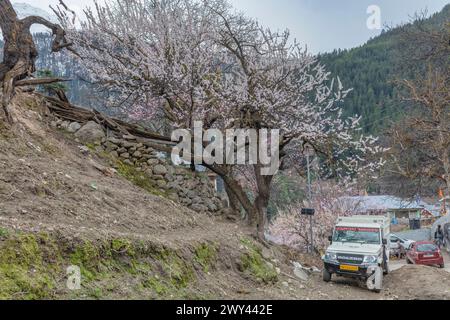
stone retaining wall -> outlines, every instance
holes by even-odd
[[[142,142],[138,142],[134,137],[120,137],[115,133],[107,137],[103,127],[94,122],[89,122],[83,126],[74,122],[70,123],[66,121],[58,120],[53,122],[51,126],[74,133],[78,140],[83,143],[94,146],[98,152],[106,153],[111,159],[117,159],[116,163],[131,166],[136,170],[146,175],[168,198],[185,206],[197,212],[204,212],[218,215],[223,213],[225,200],[220,195],[216,193],[214,184],[206,173],[193,172],[188,168],[173,165],[169,156],[156,150]]]

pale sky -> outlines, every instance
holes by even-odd
[[[13,0],[12,3],[26,3],[33,6],[43,9],[51,13],[51,9],[48,7],[51,5],[55,7],[59,4],[59,0],[17,0],[15,1]],[[73,10],[79,12],[81,12],[83,7],[87,6],[92,5],[93,1],[91,0],[64,0],[65,3]]]
[[[339,48],[350,48],[361,45],[371,38],[379,34],[380,30],[368,30],[366,23],[368,17],[367,8],[371,5],[377,5],[380,9],[382,25],[394,25],[408,21],[410,16],[419,11],[427,9],[430,14],[441,10],[450,0],[321,0],[230,0],[236,9],[244,12],[248,15],[256,18],[263,24],[275,29],[283,30],[287,28],[291,30],[292,36],[301,43],[308,46],[309,50],[315,53],[329,51]],[[48,6],[58,4],[59,0],[18,0],[12,2],[23,2],[50,11]],[[80,11],[84,6],[92,4],[92,0],[65,0],[67,4],[76,11]]]

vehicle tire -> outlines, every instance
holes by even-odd
[[[383,253],[382,270],[384,275],[390,274],[389,273],[389,267],[387,262],[388,260],[388,256],[386,251],[386,247],[384,245],[383,249]]]
[[[331,281],[332,275],[325,267],[323,270],[322,276],[323,274],[323,281],[328,283],[329,282]]]
[[[384,276],[385,275],[388,275],[390,272],[390,270],[388,265],[387,263],[383,271]]]
[[[440,267],[442,269],[446,268],[445,267],[445,264],[441,264]]]
[[[413,264],[407,257],[406,260],[407,264]]]
[[[388,275],[390,273],[389,264],[387,261],[384,261],[383,264],[383,273],[384,275]]]
[[[379,278],[380,284],[380,289],[377,289],[376,286],[377,279],[375,278],[371,280],[369,280],[370,278],[366,280],[367,288],[372,292],[376,293],[380,293],[382,291],[381,287],[382,288],[383,279],[384,277],[382,272],[380,272],[379,274],[380,280]]]

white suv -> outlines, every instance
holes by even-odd
[[[390,237],[390,241],[389,246],[390,244],[390,249],[395,252],[395,251],[399,249],[399,243],[397,242],[400,242],[400,245],[406,250],[408,250],[410,247],[415,241],[413,240],[406,239],[394,234],[391,234]]]

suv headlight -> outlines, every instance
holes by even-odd
[[[337,261],[337,254],[333,252],[326,252],[325,255],[325,260],[332,261]]]
[[[378,257],[375,255],[367,255],[369,256],[365,256],[363,262],[365,264],[372,264],[377,263]]]

